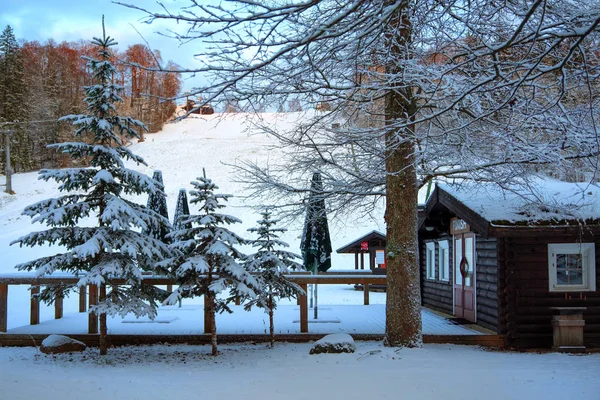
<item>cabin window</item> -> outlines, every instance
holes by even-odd
[[[596,276],[595,243],[561,243],[559,244],[548,244],[549,266],[549,291],[554,292],[583,291],[595,291],[596,287]]]
[[[449,273],[450,269],[449,260],[449,242],[446,240],[438,242],[439,246],[438,262],[439,266],[439,281],[449,281]]]
[[[376,264],[378,268],[386,268],[385,257],[385,250],[376,250],[376,254],[375,258],[376,260]]]
[[[426,245],[426,252],[425,256],[426,262],[426,279],[435,280],[435,242],[427,242]]]

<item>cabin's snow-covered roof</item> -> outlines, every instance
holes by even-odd
[[[516,188],[504,189],[495,184],[489,184],[473,183],[457,185],[439,184],[440,189],[448,193],[480,216],[494,225],[511,224],[523,222],[575,220],[591,220],[600,218],[600,188],[596,184],[584,183],[570,183],[547,178],[538,179],[526,188]]]

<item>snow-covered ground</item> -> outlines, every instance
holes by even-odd
[[[230,228],[240,235],[248,237],[247,229],[255,226],[259,216],[241,199],[246,189],[236,181],[235,171],[230,165],[246,160],[256,162],[278,161],[280,156],[268,146],[274,144],[273,139],[253,131],[251,118],[245,114],[216,115],[207,116],[193,115],[183,121],[165,125],[164,130],[156,134],[147,134],[144,142],[132,144],[131,150],[145,159],[149,166],[136,167],[150,176],[155,169],[163,171],[169,214],[172,219],[180,187],[190,189],[189,182],[202,175],[202,169],[220,188],[219,192],[235,195],[224,211],[241,219],[243,223]],[[16,264],[59,251],[57,247],[20,248],[8,244],[33,230],[47,229],[43,226],[32,225],[29,217],[20,215],[26,205],[59,195],[55,182],[40,182],[35,172],[13,176],[13,188],[17,195],[0,194],[0,273],[12,273]],[[331,333],[338,332],[383,334],[385,327],[385,293],[371,293],[371,307],[362,306],[363,293],[354,291],[350,285],[320,285],[320,318],[335,322],[310,324],[309,331],[315,333]],[[77,295],[64,301],[64,317],[60,320],[53,320],[54,309],[41,304],[41,324],[29,327],[29,293],[26,286],[9,286],[8,325],[9,333],[87,333],[86,315],[78,313]],[[203,332],[202,299],[184,300],[184,308],[162,307],[156,323],[141,323],[133,317],[109,319],[109,333],[194,334]],[[235,306],[235,313],[218,315],[217,325],[219,333],[263,333],[269,328],[265,315],[260,309],[248,313]],[[359,220],[350,217],[343,221],[336,220],[330,221],[333,248],[336,249],[375,229],[384,231],[383,218],[377,214],[373,219]],[[299,333],[299,306],[283,301],[276,313],[276,330],[281,333]],[[477,333],[460,326],[454,325],[426,311],[423,315],[425,334],[470,334]],[[259,118],[283,130],[304,117],[301,113],[263,114]],[[289,230],[282,238],[290,244],[291,251],[299,253],[299,249],[302,221],[286,226]],[[332,253],[333,269],[354,269],[354,256]],[[137,198],[138,202],[146,203],[147,198]],[[191,213],[196,212],[191,204]],[[307,181],[312,177],[308,172]]]
[[[247,114],[208,115],[192,115],[186,120],[165,125],[163,131],[155,134],[146,134],[144,142],[132,144],[131,150],[144,158],[148,166],[134,167],[151,176],[156,168],[163,172],[169,215],[172,220],[178,194],[180,188],[191,189],[190,182],[203,174],[202,169],[220,187],[219,192],[235,195],[223,211],[242,220],[242,224],[234,225],[230,228],[241,236],[251,238],[246,229],[255,226],[260,216],[245,203],[242,197],[247,193],[242,185],[237,183],[234,169],[228,165],[239,163],[243,160],[262,162],[277,160],[281,157],[267,146],[274,144],[274,140],[253,130],[253,125]],[[44,230],[46,226],[32,225],[29,217],[21,215],[24,207],[38,201],[59,196],[56,183],[39,181],[36,172],[13,175],[13,189],[17,195],[10,196],[0,191],[0,273],[14,273],[16,264],[61,251],[58,247],[21,248],[8,245],[12,241],[34,230]],[[384,230],[383,219],[380,214],[372,219],[335,221],[330,221],[333,249],[337,248],[374,229]],[[11,286],[9,290],[9,329],[28,324],[28,292],[26,286]],[[259,116],[282,130],[304,117],[301,113],[276,114],[272,113]],[[299,253],[299,249],[302,221],[285,226],[290,230],[281,238],[290,244],[290,250]],[[332,256],[334,269],[354,269],[354,257],[350,255],[339,255],[334,252]],[[77,299],[73,298],[65,300],[65,317],[77,311]],[[42,306],[42,320],[51,318],[52,309]],[[137,201],[145,204],[147,198],[138,198]],[[194,205],[190,205],[191,213],[196,212]],[[307,186],[311,175],[307,172]],[[4,183],[4,176],[0,176],[0,183]]]
[[[208,357],[208,346],[148,346],[113,348],[105,358],[98,357],[96,349],[73,355],[45,356],[33,348],[0,348],[0,399],[14,400],[39,398],[52,399],[164,399],[168,398],[271,399],[449,399],[600,399],[600,354],[573,356],[558,354],[523,354],[491,352],[475,348],[447,345],[426,345],[421,349],[386,349],[379,343],[357,342],[357,354],[308,356],[311,344],[277,344],[274,350],[261,345],[221,345],[218,358]],[[202,167],[221,188],[221,192],[242,195],[243,191],[227,165],[242,159],[264,161],[277,159],[277,152],[265,149],[273,141],[265,136],[249,135],[244,115],[237,114],[220,121],[219,116],[199,116],[167,126],[161,133],[146,136],[146,142],[133,144],[132,150],[145,158],[149,165],[140,169],[150,175],[154,169],[163,170],[171,218],[179,188],[190,188],[189,182],[202,174]],[[58,248],[18,248],[8,244],[16,238],[44,227],[32,226],[29,218],[20,215],[25,205],[59,195],[55,184],[38,181],[36,173],[14,175],[13,184],[16,196],[0,195],[0,273],[11,273],[18,263],[56,252]],[[327,285],[320,288],[321,317],[341,323],[309,324],[312,332],[352,332],[369,329],[374,333],[383,332],[385,293],[371,293],[371,306],[362,306],[362,293],[347,285]],[[77,313],[77,298],[65,299],[65,319],[53,321],[53,308],[42,306],[42,323],[34,327],[27,326],[29,305],[28,290],[23,286],[9,286],[9,328],[14,332],[85,332],[85,315]],[[141,332],[170,333],[198,333],[201,329],[202,313],[200,300],[187,300],[182,307],[163,308],[159,315],[164,323],[135,323],[133,318],[109,321],[109,333]],[[379,215],[370,220],[330,221],[334,250],[373,229],[384,231],[383,219]],[[266,329],[264,314],[259,309],[249,314],[237,309],[234,314],[219,316],[218,327],[220,333],[246,332],[263,333]],[[226,211],[245,222],[233,230],[244,236],[259,217],[235,197]],[[276,316],[276,328],[280,332],[297,331],[298,306],[283,302]],[[463,328],[452,325],[428,312],[424,312],[424,333],[454,333]],[[298,252],[301,223],[288,225],[290,231],[283,238]],[[333,254],[333,268],[353,269],[354,257]],[[265,117],[280,126],[291,123],[299,114],[277,115],[268,113]]]
[[[9,400],[54,399],[59,400],[82,399],[90,400],[119,399],[139,400],[168,399],[229,399],[344,400],[385,399],[402,400],[507,400],[528,399],[562,400],[567,399],[598,400],[600,392],[600,354],[573,356],[561,354],[527,354],[492,352],[472,347],[448,345],[426,345],[420,349],[393,349],[371,342],[356,342],[357,353],[308,355],[311,344],[277,344],[273,350],[261,344],[220,345],[220,356],[211,358],[209,346],[162,345],[116,348],[103,358],[97,355],[97,348],[80,354],[47,356],[32,348],[0,348],[0,398]]]
[[[378,334],[383,335],[385,331],[385,293],[372,293],[370,306],[359,305],[364,293],[355,291],[350,285],[320,285],[321,297],[317,320],[313,319],[313,309],[309,309],[309,332],[326,334],[343,332],[347,333]],[[156,319],[152,321],[146,318],[137,319],[133,316],[108,318],[108,329],[110,334],[181,335],[204,333],[202,299],[185,300],[181,308],[177,306],[164,306],[160,308]],[[29,325],[28,304],[23,304],[20,309],[11,309],[9,304],[9,334],[87,334],[87,313],[78,313],[76,309],[71,310],[58,320],[53,319],[53,307],[45,307],[41,313],[42,321],[37,325]],[[250,312],[245,311],[242,306],[232,306],[233,314],[217,314],[217,331],[221,334],[267,334],[269,325],[268,316],[260,309],[254,309]],[[424,308],[422,312],[423,320],[423,330],[424,334],[447,335],[475,335],[481,333],[464,326],[456,325]],[[299,306],[292,304],[288,301],[282,301],[275,313],[275,333],[288,334],[300,333],[299,318]],[[77,308],[76,302],[69,302],[71,308]]]
[[[243,237],[251,237],[246,229],[255,227],[260,215],[249,207],[242,197],[248,193],[242,184],[236,182],[236,173],[231,164],[239,164],[244,160],[266,163],[280,160],[280,154],[267,146],[275,144],[274,139],[257,133],[248,114],[215,114],[211,115],[191,115],[188,119],[166,125],[161,132],[154,134],[145,134],[145,142],[133,144],[129,149],[144,158],[148,166],[133,167],[151,176],[156,169],[163,172],[169,215],[172,220],[178,194],[180,188],[191,189],[190,182],[200,176],[204,167],[208,177],[220,187],[218,192],[234,195],[223,211],[242,220],[242,224],[232,225],[231,229]],[[36,172],[13,175],[13,189],[17,195],[10,196],[2,191],[0,197],[0,273],[13,272],[14,265],[44,255],[56,252],[56,248],[21,248],[8,246],[10,242],[34,230],[42,230],[44,226],[32,225],[30,218],[20,215],[25,206],[41,200],[58,196],[57,185],[53,182],[38,181]],[[343,220],[329,220],[333,250],[375,229],[385,231],[382,207],[378,215],[357,219],[350,215]],[[259,116],[279,129],[284,129],[304,117],[302,113],[266,113]],[[281,237],[290,244],[291,251],[300,252],[299,247],[303,220],[287,225],[288,232]],[[339,255],[334,252],[332,256],[333,269],[354,268],[354,255]],[[311,178],[311,172],[307,171],[307,187]],[[146,203],[147,198],[137,198],[137,202]],[[0,184],[4,183],[5,177],[0,175]],[[191,213],[198,211],[190,205]]]

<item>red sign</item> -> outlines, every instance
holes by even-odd
[[[368,245],[368,241],[364,241],[362,242],[361,243],[361,250],[367,250],[369,249]]]

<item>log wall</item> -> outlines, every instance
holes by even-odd
[[[476,235],[475,245],[476,249],[476,294],[477,324],[496,332],[498,328],[498,261],[497,238],[485,238]]]
[[[421,242],[420,254],[421,254],[420,260],[422,299],[422,304],[427,307],[453,315],[453,295],[452,291],[453,273],[452,263],[453,255],[452,236],[445,236],[438,239],[432,240],[425,240]],[[450,278],[448,282],[439,280],[439,247],[437,241],[449,240]],[[425,258],[427,242],[436,242],[435,251],[435,267],[436,269],[435,280],[426,279],[426,262]]]
[[[530,348],[551,347],[553,339],[551,320],[554,312],[549,307],[588,307],[583,316],[585,320],[584,335],[585,345],[589,347],[600,347],[600,275],[600,239],[584,234],[578,237],[556,234],[551,236],[509,237],[498,239],[499,259],[502,270],[500,274],[500,325],[499,334],[505,334],[509,347]],[[578,242],[596,242],[596,292],[580,292],[558,293],[549,291],[548,253],[547,248],[548,243],[573,243]]]

